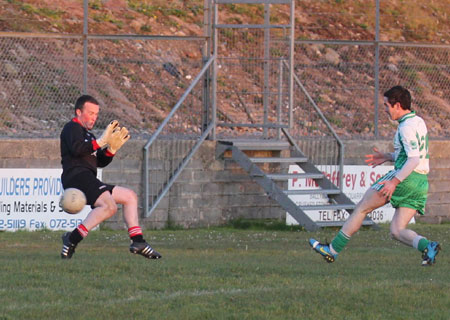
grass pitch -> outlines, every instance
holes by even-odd
[[[450,225],[416,225],[412,227],[420,233],[440,242],[443,248],[434,267],[425,268],[420,266],[421,256],[419,252],[390,239],[387,225],[379,231],[364,229],[357,233],[335,263],[329,264],[311,250],[306,240],[311,237],[331,240],[337,231],[328,229],[313,233],[283,230],[219,228],[195,230],[176,230],[146,231],[146,238],[163,256],[162,260],[153,261],[128,253],[129,240],[125,231],[94,231],[79,245],[73,258],[67,261],[60,259],[61,232],[40,231],[32,232],[0,233],[0,319],[249,319],[448,319],[450,312],[450,256],[447,249],[450,245]]]

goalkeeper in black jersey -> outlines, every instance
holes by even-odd
[[[107,166],[112,160],[115,154],[130,137],[126,128],[120,128],[119,123],[115,120],[108,125],[101,137],[97,139],[90,131],[94,126],[99,112],[99,104],[96,99],[88,95],[82,95],[75,103],[75,117],[63,127],[60,137],[60,145],[63,171],[61,179],[64,189],[73,188],[81,190],[86,196],[87,204],[91,206],[92,210],[81,224],[71,232],[67,232],[62,236],[63,244],[61,255],[62,259],[70,259],[74,253],[76,247],[81,240],[87,236],[89,231],[107,219],[113,216],[117,211],[117,204],[123,204],[123,214],[131,241],[130,251],[150,259],[158,259],[162,256],[152,248],[144,239],[138,220],[138,199],[136,194],[132,189],[106,184],[97,179],[97,168]]]

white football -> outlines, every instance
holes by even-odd
[[[64,191],[64,193],[61,198],[60,203],[61,206],[65,212],[72,214],[76,214],[80,212],[84,207],[85,206],[87,201],[85,195],[81,190],[74,188],[69,188]]]

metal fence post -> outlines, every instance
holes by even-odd
[[[211,91],[212,89],[211,115],[212,118],[211,121],[213,128],[212,127],[211,138],[212,140],[216,140],[216,135],[217,113],[216,109],[217,97],[217,67],[218,45],[218,31],[216,26],[218,23],[218,5],[214,1],[213,6],[213,36],[213,55],[217,58],[213,60],[212,71],[212,86]]]
[[[87,82],[87,75],[88,53],[88,41],[87,37],[88,33],[88,0],[84,0],[83,3],[84,14],[83,19],[83,94],[87,94],[88,83]]]
[[[374,119],[374,133],[376,139],[379,135],[378,129],[379,97],[379,43],[379,20],[380,0],[376,0],[376,21],[375,44],[375,56],[374,75],[375,81],[374,98],[375,102]]]
[[[281,118],[282,106],[282,97],[283,89],[282,91],[283,77],[283,61],[284,60],[280,59],[279,64],[279,68],[278,87],[278,94],[277,113],[277,123],[278,125],[282,124]],[[277,139],[280,140],[281,138],[281,128],[277,128]]]
[[[263,106],[264,110],[263,117],[263,122],[265,126],[268,122],[268,115],[269,97],[270,87],[269,83],[270,61],[270,31],[269,27],[270,23],[270,4],[266,3],[264,5],[264,75],[263,98]],[[263,132],[265,138],[267,138],[268,131],[267,127],[264,127]]]
[[[207,63],[211,55],[211,38],[212,32],[211,27],[211,6],[212,0],[204,0],[204,15],[203,20],[204,26],[203,30],[206,41],[203,47],[203,65]],[[203,107],[202,132],[206,130],[209,120],[210,114],[211,96],[210,92],[211,84],[211,74],[208,68],[204,76],[203,95]]]
[[[292,128],[294,123],[293,119],[294,97],[294,59],[295,27],[295,2],[296,1],[292,0],[291,4],[290,21],[290,26],[289,49],[289,71],[288,69],[289,75],[289,128]]]

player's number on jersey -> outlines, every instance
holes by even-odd
[[[417,136],[419,143],[419,148],[420,154],[421,152],[420,158],[424,158],[429,159],[429,155],[428,150],[429,146],[428,135],[427,133],[425,136],[420,136],[422,137]],[[425,149],[425,152],[422,150]]]

